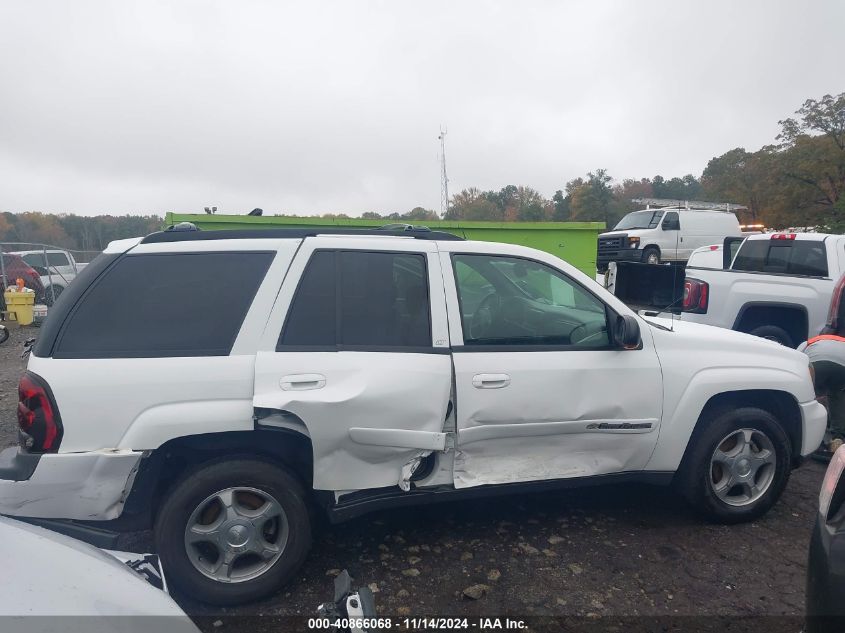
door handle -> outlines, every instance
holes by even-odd
[[[305,390],[311,390],[323,388],[326,383],[326,377],[320,374],[295,374],[282,377],[280,380],[280,385],[281,389],[286,391]]]
[[[509,375],[505,374],[478,374],[472,377],[472,383],[475,388],[482,389],[498,389],[506,387],[510,384],[511,380]]]

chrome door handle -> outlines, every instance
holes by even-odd
[[[285,376],[279,380],[281,389],[286,391],[319,389],[324,387],[326,383],[326,377],[320,374],[296,374]]]
[[[511,380],[509,375],[505,374],[478,374],[472,377],[472,383],[475,388],[482,389],[498,389],[506,387],[509,385]]]

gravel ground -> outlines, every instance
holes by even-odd
[[[800,616],[803,611],[805,570],[808,543],[824,467],[811,461],[793,473],[783,498],[769,514],[757,522],[731,527],[701,523],[669,490],[637,485],[592,488],[376,513],[342,525],[318,525],[311,555],[295,581],[278,594],[262,602],[231,610],[210,609],[176,595],[188,613],[214,618],[233,614],[311,615],[316,605],[330,599],[333,575],[346,567],[359,583],[376,588],[378,610],[385,615],[459,615],[468,617],[513,614],[524,616],[585,616],[589,614],[617,616]],[[12,338],[0,346],[0,446],[16,442],[16,382],[25,364],[19,357],[22,341],[37,331],[12,329]],[[128,535],[123,545],[137,549],[149,548],[148,534]],[[462,591],[477,584],[478,599],[467,598]],[[225,620],[226,630],[238,629],[237,621]]]

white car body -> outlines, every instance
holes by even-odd
[[[437,459],[432,472],[414,483],[417,490],[450,486],[457,490],[518,482],[535,482],[607,475],[670,476],[678,469],[704,405],[723,394],[756,390],[778,393],[795,407],[792,435],[796,458],[816,450],[825,431],[826,411],[816,400],[805,355],[744,334],[686,323],[644,320],[574,267],[547,253],[516,245],[483,242],[426,240],[389,236],[319,235],[302,239],[267,238],[153,242],[136,239],[111,243],[105,254],[116,258],[168,253],[273,252],[273,258],[228,355],[155,358],[56,358],[34,352],[27,367],[51,386],[65,432],[57,452],[42,454],[28,479],[0,479],[0,512],[11,515],[106,521],[120,516],[144,460],[177,439],[282,427],[307,439],[313,447],[313,489],[330,492],[339,505],[353,492],[390,487],[404,492],[419,460],[433,452]],[[430,346],[417,350],[276,351],[288,310],[312,253],[336,250],[414,254],[425,258],[430,302]],[[615,313],[638,318],[642,341],[641,348],[502,349],[467,346],[452,266],[454,254],[485,254],[525,259],[550,268]],[[0,466],[18,458],[5,451]],[[257,411],[276,413],[259,418]]]
[[[597,261],[601,272],[610,261],[643,261],[645,250],[656,249],[661,262],[677,261],[686,262],[696,249],[714,244],[720,244],[727,237],[740,237],[743,233],[736,215],[725,211],[677,208],[660,208],[636,211],[624,216],[613,230],[599,235]],[[670,228],[668,221],[677,221],[680,229]]]
[[[88,544],[33,525],[0,517],[0,546],[6,579],[0,601],[0,615],[4,622],[3,629],[15,631],[49,630],[105,632],[110,631],[149,631],[150,616],[156,616],[158,630],[191,633],[198,631],[188,617],[166,592],[156,588],[115,557]],[[47,625],[49,616],[62,624],[55,628]]]
[[[719,269],[723,269],[723,257],[724,249],[723,245],[713,245],[700,247],[694,250],[687,262],[687,268],[696,268]]]
[[[832,295],[837,281],[845,271],[845,236],[814,233],[798,234],[756,234],[748,237],[739,248],[729,269],[698,265],[694,268],[688,267],[686,277],[707,283],[709,296],[707,310],[703,313],[683,313],[683,320],[747,332],[764,325],[780,326],[789,333],[793,347],[819,333],[826,323]],[[770,243],[785,244],[815,244],[824,251],[826,270],[824,275],[799,274],[788,272],[747,271],[737,268],[742,264],[739,260],[750,247],[760,247]],[[791,240],[772,236],[791,235]]]

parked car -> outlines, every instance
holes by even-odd
[[[705,269],[687,270],[683,320],[746,332],[772,340],[788,347],[794,347],[820,332],[825,325],[836,282],[845,271],[845,236],[813,233],[774,233],[748,236],[740,245],[729,267],[725,270]]]
[[[826,471],[819,497],[819,509],[810,542],[806,591],[806,611],[807,619],[804,631],[808,633],[838,633],[845,629],[845,509],[842,504],[845,499],[845,483],[842,476],[845,469],[845,447],[840,447],[834,454]]]
[[[700,209],[674,206],[636,211],[625,215],[612,231],[600,234],[598,238],[597,259],[597,268],[600,273],[606,272],[609,262],[629,261],[656,264],[663,262],[686,262],[694,250],[702,247],[721,243],[726,236],[742,236],[742,230],[735,214],[724,210]]]
[[[72,253],[61,249],[17,251],[13,253],[22,258],[25,262],[39,271],[41,282],[44,288],[44,303],[51,307],[53,303],[75,278],[81,269],[85,267],[87,263],[77,263]]]
[[[0,257],[2,257],[2,268],[0,268],[0,280],[3,292],[8,287],[14,285],[17,279],[23,279],[26,287],[32,289],[36,295],[36,301],[44,297],[44,288],[41,282],[39,273],[30,265],[18,255],[6,253],[3,253]],[[5,310],[5,304],[0,291],[0,303]]]
[[[177,631],[188,633],[197,631],[188,617],[163,589],[163,579],[153,557],[141,555],[111,554],[82,542],[46,529],[0,516],[0,551],[2,555],[4,575],[11,581],[5,582],[0,599],[0,613],[4,631],[34,631],[125,632],[150,630],[150,616],[169,616],[156,618],[156,629],[165,632]]]
[[[195,598],[220,605],[248,601],[273,592],[296,573],[310,548],[312,505],[339,522],[377,509],[602,482],[639,481],[674,485],[706,519],[727,523],[756,519],[777,501],[795,464],[818,447],[825,430],[826,410],[816,401],[806,355],[757,338],[696,324],[643,319],[577,269],[548,253],[510,244],[465,241],[453,235],[429,231],[279,230],[257,231],[167,231],[114,243],[77,278],[48,316],[20,382],[18,416],[22,445],[0,453],[0,512],[23,516],[105,522],[103,527],[151,527],[170,582]]]

